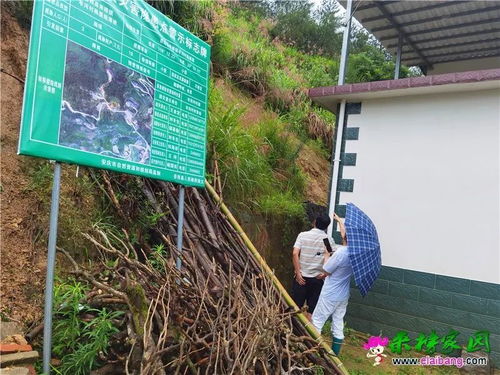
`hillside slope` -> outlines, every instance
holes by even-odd
[[[1,238],[2,242],[0,304],[3,314],[15,320],[32,320],[39,318],[44,277],[43,271],[45,261],[43,249],[38,249],[34,244],[32,218],[37,209],[37,201],[27,191],[30,181],[28,176],[22,172],[24,161],[16,155],[23,90],[24,84],[3,72],[0,76],[2,89],[1,102],[1,184],[2,190],[0,194],[1,204]],[[1,62],[2,70],[24,79],[27,55],[28,35],[26,31],[22,30],[14,18],[8,12],[1,10]]]
[[[296,147],[300,146],[300,150],[295,161],[305,176],[306,180],[306,184],[303,197],[304,201],[309,201],[319,204],[326,204],[328,181],[330,170],[330,165],[325,152],[314,145],[305,144],[290,132],[290,134]],[[242,126],[246,128],[250,128],[263,121],[279,121],[279,114],[265,107],[264,97],[259,97],[253,98],[241,90],[229,81],[221,78],[215,78],[215,85],[220,91],[223,97],[224,101],[228,107],[235,106],[243,111],[240,118]]]
[[[2,68],[1,81],[1,194],[1,265],[0,314],[29,325],[41,319],[43,306],[49,214],[53,167],[50,161],[17,155],[17,148],[23,98],[24,80],[27,59],[29,32],[21,27],[7,6],[5,1],[1,3],[1,64]],[[102,206],[102,198],[84,167],[76,177],[76,166],[64,165],[62,176],[58,236],[58,246],[63,247],[83,261],[92,252],[92,248],[80,233],[89,229],[106,214]],[[65,265],[64,261],[58,260],[59,268],[64,269]]]
[[[325,204],[329,169],[329,164],[324,135],[332,130],[333,117],[312,106],[299,87],[305,88],[320,77],[327,77],[329,66],[326,60],[301,54],[269,38],[270,23],[218,4],[201,16],[201,29],[214,44],[214,68],[210,109],[210,130],[223,130],[222,137],[232,147],[227,150],[220,149],[217,137],[209,139],[209,178],[217,177],[222,183],[224,197],[230,206],[242,217],[264,217],[260,231],[266,230],[267,220],[289,223],[289,217],[296,223],[286,236],[293,237],[295,231],[301,230],[305,215],[302,202],[309,201]],[[23,90],[23,83],[5,73],[11,74],[23,80],[25,73],[29,34],[10,13],[11,8],[2,3],[2,69],[6,72],[1,74],[2,92],[10,95],[2,95],[2,177],[2,284],[11,286],[0,291],[1,310],[6,316],[29,323],[37,320],[41,315],[52,171],[52,167],[47,161],[16,155]],[[59,245],[74,253],[87,253],[91,247],[79,235],[108,214],[103,209],[102,194],[83,167],[79,177],[75,178],[76,167],[64,166],[59,227]],[[283,238],[284,233],[273,233],[276,237],[260,243],[264,248],[272,243],[282,243],[285,252],[291,240]],[[321,131],[315,135],[310,122],[312,113]],[[219,176],[213,168],[214,152],[217,158]],[[326,63],[323,69],[315,66],[314,61]],[[256,84],[264,89],[260,93],[253,90]],[[242,83],[248,77],[251,86]],[[234,134],[238,139],[232,139],[226,134]],[[249,33],[241,33],[245,28]]]

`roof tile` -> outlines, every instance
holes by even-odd
[[[455,73],[448,73],[444,74],[437,75],[431,76],[429,76],[431,80],[431,85],[440,85],[453,83],[457,80],[456,79]]]
[[[331,86],[329,87],[324,87],[323,90],[323,94],[324,96],[329,95],[334,95],[336,93],[335,88],[336,90],[336,86]]]
[[[500,80],[500,69],[491,69],[487,70],[483,70],[444,74],[428,76],[406,78],[404,79],[379,81],[323,87],[309,89],[309,97],[315,97],[366,92],[389,90],[440,85],[459,83],[473,82],[493,80]]]
[[[351,91],[353,93],[361,92],[365,92],[370,90],[370,83],[368,82],[364,82],[366,83],[362,83],[352,84]]]
[[[311,97],[322,96],[324,88],[322,87],[318,87],[320,88],[310,88],[308,94]]]
[[[344,94],[351,93],[351,87],[353,86],[352,84],[348,84],[348,85],[335,86],[335,89],[334,94]]]
[[[482,70],[477,72],[481,75],[481,80],[499,80],[500,78],[500,69],[490,69],[488,70]]]
[[[406,79],[401,79],[391,80],[390,83],[390,89],[396,89],[407,88],[411,86],[411,82],[409,78],[404,78]]]
[[[473,82],[480,81],[481,76],[480,71],[467,71],[469,72],[465,72],[455,73],[456,75],[457,82]]]
[[[420,77],[411,77],[410,79],[410,83],[409,87],[416,87],[429,86],[431,82],[431,80],[429,76],[424,76]]]
[[[385,80],[383,81],[378,81],[370,82],[370,90],[368,91],[376,91],[385,90],[390,88],[390,80]]]

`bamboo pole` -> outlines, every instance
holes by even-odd
[[[326,351],[336,366],[336,370],[343,375],[350,375],[344,365],[334,353],[328,344],[324,340],[321,335],[313,325],[300,310],[267,263],[260,254],[235,218],[214,189],[206,179],[205,181],[205,186],[212,197],[219,205],[233,227],[240,235],[248,248],[254,257],[271,279],[273,283],[280,293],[288,305],[296,311],[298,319],[304,326],[309,334],[320,343],[320,344]]]

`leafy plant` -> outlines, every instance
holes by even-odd
[[[89,312],[97,313],[97,316],[89,322],[84,323],[82,334],[76,345],[76,350],[69,353],[62,358],[62,363],[60,370],[62,374],[69,374],[84,375],[90,373],[91,370],[95,368],[98,363],[98,358],[99,354],[106,354],[109,346],[110,335],[119,331],[114,325],[113,320],[124,314],[120,311],[108,312],[105,308],[101,310],[90,309]]]
[[[89,289],[89,286],[71,279],[66,282],[62,282],[59,279],[54,289],[54,314],[56,318],[53,331],[53,351],[55,355],[61,357],[65,352],[74,350],[76,346],[78,338],[82,335],[83,327],[83,323],[80,318],[80,313],[86,308],[81,303]]]
[[[151,254],[150,254],[148,259],[150,264],[155,268],[160,271],[164,269],[165,256],[167,255],[165,247],[166,246],[162,243],[154,246],[153,246]]]
[[[111,312],[105,309],[94,309],[86,304],[85,297],[89,289],[88,285],[73,279],[69,279],[65,281],[58,280],[54,290],[54,316],[55,322],[53,330],[53,354],[61,359],[61,365],[55,368],[56,372],[61,374],[82,375],[87,374],[98,365],[99,353],[106,353],[109,347],[109,341],[112,334],[118,332],[114,322],[124,312],[118,311]],[[83,314],[95,316],[89,320],[82,319]]]
[[[147,216],[148,221],[150,226],[155,226],[160,219],[165,216],[165,213],[158,213],[154,212],[156,213],[151,213],[151,214]]]

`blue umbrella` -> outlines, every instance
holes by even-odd
[[[380,273],[381,265],[381,250],[376,229],[370,218],[354,204],[348,202],[346,213],[345,224],[349,257],[355,280],[355,282],[359,289],[362,296],[364,297],[372,286]]]

